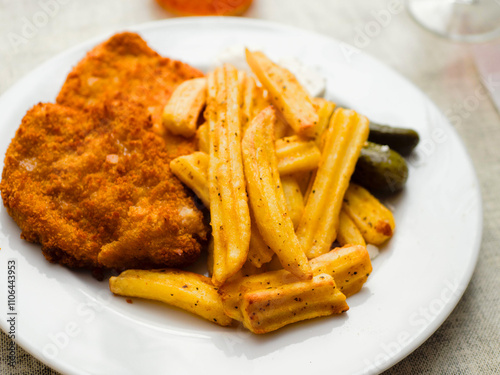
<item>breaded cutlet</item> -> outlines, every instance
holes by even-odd
[[[155,130],[162,135],[164,131],[161,122],[161,117],[163,109],[175,88],[185,80],[193,78],[202,77],[203,73],[187,64],[163,57],[149,47],[145,41],[136,33],[124,32],[115,35],[91,50],[70,72],[57,98],[57,103],[74,108],[83,109],[101,103],[106,100],[123,100],[141,104],[151,113]]]
[[[72,267],[101,268],[155,268],[169,266],[176,267],[192,263],[199,254],[207,232],[207,226],[188,191],[170,171],[169,163],[175,155],[167,150],[165,139],[152,131],[153,124],[149,113],[143,106],[128,102],[104,100],[101,104],[83,111],[56,104],[38,104],[28,111],[7,151],[0,187],[4,205],[22,230],[22,237],[31,242],[41,243],[43,253],[48,260]],[[187,145],[186,149],[177,151],[191,151]]]

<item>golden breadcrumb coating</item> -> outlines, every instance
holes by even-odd
[[[151,117],[145,107],[127,102],[105,101],[103,105],[82,111],[55,104],[38,104],[28,111],[7,151],[0,187],[4,204],[10,214],[22,229],[22,237],[29,241],[41,243],[43,253],[48,260],[72,267],[105,268],[149,268],[185,265],[194,261],[200,253],[200,241],[206,238],[207,227],[191,196],[170,171],[169,162],[179,154],[192,152],[193,147],[190,142],[178,140],[174,153],[167,149],[165,139],[153,132]]]
[[[67,106],[80,109],[101,103],[106,100],[114,99],[130,101],[143,105],[152,115],[155,130],[163,135],[163,127],[161,121],[163,109],[175,88],[185,80],[204,76],[200,71],[182,62],[163,57],[149,47],[145,41],[136,33],[124,32],[115,35],[90,51],[74,68],[68,76],[57,98],[57,103]]]

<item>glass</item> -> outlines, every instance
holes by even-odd
[[[444,36],[453,40],[467,42],[482,42],[494,39],[500,36],[500,0],[408,0],[407,4],[409,12],[418,23],[437,34]]]

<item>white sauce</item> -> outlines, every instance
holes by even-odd
[[[368,243],[366,247],[369,254],[371,260],[374,260],[379,254],[379,250],[376,246]]]
[[[283,58],[278,61],[278,64],[288,69],[291,73],[295,75],[300,84],[307,90],[312,97],[323,97],[325,93],[326,87],[326,81],[324,77],[315,69],[311,67],[305,65],[299,60],[295,58]]]
[[[296,76],[297,79],[301,84],[309,93],[313,97],[321,97],[325,94],[326,86],[326,80],[318,71],[318,70],[305,65],[297,59],[292,57],[280,59],[277,63],[287,69]],[[245,46],[239,45],[234,45],[220,52],[216,57],[214,62],[216,67],[228,62],[239,70],[251,72],[245,57]],[[251,46],[250,50],[260,50],[260,48]]]

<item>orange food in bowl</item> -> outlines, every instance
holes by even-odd
[[[235,16],[240,15],[248,9],[252,2],[252,0],[156,0],[160,5],[168,11],[179,16],[205,16],[210,15]]]

